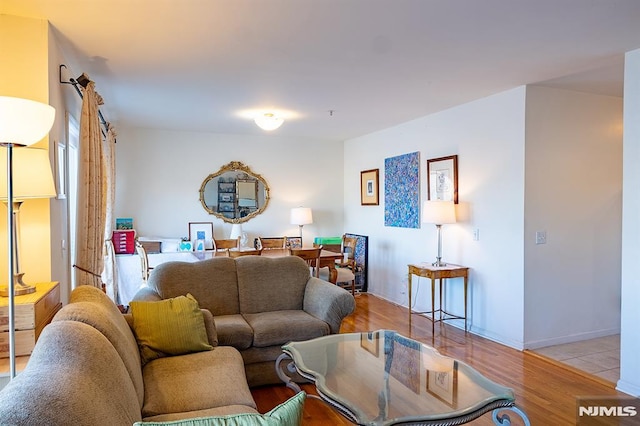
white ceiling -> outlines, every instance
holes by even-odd
[[[118,125],[239,134],[264,134],[242,112],[270,109],[281,111],[288,117],[283,126],[271,134],[286,136],[342,140],[362,135],[514,87],[536,83],[621,97],[623,53],[640,47],[640,0],[631,0],[0,0],[0,13],[48,19],[75,75],[86,71],[105,100],[102,110],[107,119]]]

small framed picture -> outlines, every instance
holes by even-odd
[[[361,205],[379,205],[379,169],[372,169],[372,170],[361,171]]]
[[[427,178],[428,200],[452,201],[457,204],[458,202],[458,193],[457,154],[451,156],[431,159],[427,160]]]
[[[211,250],[213,249],[213,222],[189,222],[189,239],[193,244],[196,249],[196,251]],[[198,241],[202,241],[202,245],[201,250],[198,250]]]
[[[291,248],[293,249],[302,248],[302,241],[301,237],[287,237],[286,246],[286,248]]]
[[[426,390],[430,393],[451,406],[455,406],[457,402],[457,374],[458,366],[456,361],[454,361],[452,369],[447,371],[437,371],[427,370],[426,375]]]
[[[361,333],[361,347],[374,356],[379,358],[379,330],[374,332]]]

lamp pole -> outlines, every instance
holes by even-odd
[[[13,231],[14,227],[13,200],[13,143],[5,143],[7,155],[7,206],[8,210],[7,219],[7,228],[8,242],[7,246],[8,258],[8,286],[9,298],[8,302],[9,308],[9,342],[10,376],[12,380],[16,375],[15,344],[15,303],[14,299],[15,295],[14,276],[14,235]]]

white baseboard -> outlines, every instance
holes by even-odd
[[[524,345],[525,349],[534,349],[568,343],[570,343],[613,335],[621,333],[619,328],[613,328],[611,329],[599,330],[574,334],[573,335],[563,336],[527,342]]]

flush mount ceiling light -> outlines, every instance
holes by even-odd
[[[278,128],[283,124],[284,120],[283,118],[279,117],[272,113],[264,113],[254,118],[256,125],[264,130],[269,131],[274,130]]]

